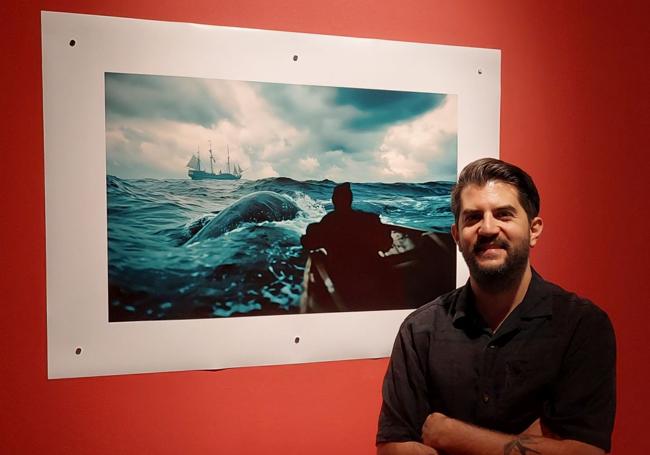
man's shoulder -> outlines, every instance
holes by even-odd
[[[353,209],[351,210],[334,210],[327,213],[323,216],[320,222],[321,224],[330,222],[349,221],[374,220],[378,220],[380,219],[379,215],[369,212]]]
[[[609,323],[609,318],[606,312],[597,305],[591,300],[572,291],[567,290],[556,284],[542,279],[543,293],[544,298],[550,303],[554,319],[569,322],[577,322],[585,318],[598,320]]]
[[[336,219],[338,215],[337,212],[333,211],[330,211],[325,214],[318,223],[322,225],[324,223],[328,222],[329,220]]]
[[[408,315],[403,322],[403,326],[409,325],[414,326],[423,325],[431,327],[437,318],[445,317],[445,318],[449,317],[449,313],[450,307],[458,298],[464,287],[460,287],[440,296],[433,300],[421,306]]]
[[[332,211],[327,213],[323,216],[319,222],[311,224],[318,226],[319,232],[323,234],[327,233],[331,231],[340,229],[342,224],[345,224],[346,218],[342,216],[340,212]]]
[[[351,215],[361,220],[370,221],[376,221],[380,220],[380,219],[379,215],[374,213],[355,209],[351,210]]]

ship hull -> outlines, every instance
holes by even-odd
[[[228,173],[224,173],[216,174],[203,171],[195,170],[190,169],[188,172],[188,176],[193,180],[239,180],[241,177],[241,175],[236,175]]]

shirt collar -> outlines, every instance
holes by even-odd
[[[532,268],[532,278],[526,293],[522,301],[507,319],[528,320],[552,315],[552,307],[551,302],[548,298],[549,294],[546,281]],[[452,324],[457,328],[465,328],[469,326],[485,325],[475,306],[475,298],[470,284],[469,279],[461,289],[456,300],[451,305],[449,309],[449,313],[452,318]]]
[[[522,320],[551,316],[552,310],[551,300],[548,298],[551,293],[548,288],[548,283],[532,268],[532,278],[525,296],[518,309],[515,309]]]
[[[481,316],[476,309],[474,294],[469,281],[461,288],[456,300],[452,302],[449,310],[452,317],[452,322],[453,326],[459,329],[463,329],[469,332],[481,331],[487,327]]]

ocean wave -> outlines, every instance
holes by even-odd
[[[283,314],[297,312],[307,254],[300,245],[300,238],[310,223],[317,222],[332,208],[331,197],[336,183],[332,181],[298,181],[282,177],[251,181],[140,180],[126,180],[107,175],[109,286],[109,317],[110,321],[226,317],[261,314]],[[354,208],[379,214],[383,222],[442,232],[448,231],[453,219],[449,206],[450,182],[429,182],[417,184],[352,183]],[[258,217],[247,211],[251,204],[271,193],[276,209],[282,212],[282,200],[292,209],[284,214]],[[191,242],[212,223],[216,227],[213,235],[200,236],[199,241]],[[224,221],[231,213],[235,222]]]

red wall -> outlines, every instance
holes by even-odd
[[[530,171],[540,186],[546,229],[533,262],[544,276],[590,297],[609,312],[618,334],[619,402],[613,453],[646,453],[650,362],[644,336],[648,314],[648,210],[645,193],[648,170],[648,87],[648,28],[641,1],[620,3],[600,1],[540,2],[527,1],[337,0],[195,0],[69,1],[4,0],[0,5],[2,71],[0,77],[0,199],[0,344],[2,352],[0,382],[0,453],[123,454],[158,453],[371,454],[385,359],[321,364],[48,381],[46,369],[46,331],[42,109],[39,13],[40,9],[200,23],[495,48],[502,49],[502,104],[501,155]]]

